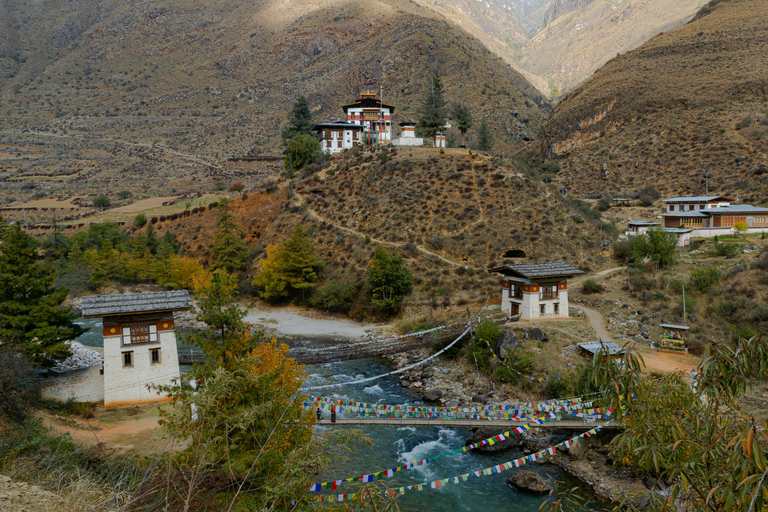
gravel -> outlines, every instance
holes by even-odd
[[[71,355],[66,359],[53,368],[54,371],[61,372],[76,370],[98,365],[103,364],[103,356],[95,351],[82,345],[80,342],[69,342]]]

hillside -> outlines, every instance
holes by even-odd
[[[409,303],[417,309],[432,304],[459,305],[497,296],[499,284],[498,276],[485,273],[488,264],[503,262],[503,253],[510,249],[524,252],[525,258],[514,261],[563,260],[585,269],[602,267],[610,256],[606,235],[590,224],[576,222],[568,205],[542,183],[517,175],[510,166],[494,164],[490,158],[469,156],[466,151],[448,150],[443,154],[431,149],[418,149],[411,152],[389,151],[385,160],[379,155],[348,155],[334,157],[331,167],[313,179],[298,183],[291,195],[285,187],[272,192],[253,193],[235,201],[233,211],[251,246],[262,248],[285,240],[294,224],[301,223],[312,228],[320,257],[326,261],[325,278],[362,280],[376,244],[405,256],[407,264],[414,274],[417,285]],[[216,209],[209,209],[199,214],[156,222],[158,237],[168,229],[177,236],[184,252],[207,258],[213,239]]]
[[[705,193],[705,173],[710,173],[709,192],[728,195],[746,202],[765,202],[768,157],[768,61],[764,58],[768,50],[768,3],[757,0],[727,0],[710,4],[691,22],[680,28],[655,37],[637,49],[612,59],[589,80],[567,96],[557,105],[543,133],[542,150],[545,157],[559,159],[563,170],[556,175],[557,184],[573,191],[619,195],[631,194],[644,185],[655,185],[665,195],[695,195]]]
[[[481,2],[470,0],[416,0],[421,4],[433,9],[468,31],[517,69],[546,96],[557,97],[577,86],[613,56],[635,48],[658,33],[680,26],[692,17],[705,0],[638,0],[631,2],[619,0],[489,0]]]
[[[4,179],[3,202],[24,199],[32,186],[23,187],[24,182],[35,182],[38,193],[65,197],[115,191],[141,183],[154,193],[165,195],[200,189],[231,178],[223,164],[225,158],[252,153],[279,155],[280,129],[286,122],[292,104],[301,93],[307,96],[315,121],[335,120],[343,113],[339,106],[358,97],[361,83],[372,80],[385,86],[385,100],[396,107],[394,123],[415,118],[427,70],[436,69],[444,76],[447,101],[465,101],[478,121],[486,115],[495,131],[496,149],[503,154],[519,150],[538,131],[551,107],[531,85],[478,41],[433,12],[406,0],[293,2],[259,1],[187,0],[170,4],[149,0],[137,3],[102,0],[61,4],[52,0],[33,0],[27,3],[3,2],[0,30],[0,179]],[[243,180],[250,184],[259,180],[255,172]]]

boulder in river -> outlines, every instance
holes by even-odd
[[[507,358],[513,350],[520,349],[521,345],[515,334],[511,330],[507,329],[501,333],[496,345],[496,351],[498,356],[503,360]]]
[[[507,450],[519,448],[521,440],[521,436],[511,436],[502,441],[498,441],[491,445],[488,444],[475,448],[476,451],[484,453],[493,453],[502,452]],[[503,433],[504,429],[487,427],[474,428],[471,438],[466,443],[466,445],[477,443]]]
[[[435,402],[439,400],[443,395],[443,391],[434,389],[430,390],[427,390],[423,395],[424,400],[431,402]]]
[[[533,340],[538,341],[545,342],[549,340],[548,336],[539,328],[535,328],[530,331],[530,336]]]
[[[569,449],[569,453],[570,457],[574,460],[582,460],[586,457],[586,453],[589,451],[589,447],[587,443],[582,437],[573,442]]]
[[[514,487],[521,490],[538,493],[543,493],[548,492],[553,489],[550,484],[540,475],[534,472],[526,470],[520,470],[514,474],[508,479],[508,483]]]

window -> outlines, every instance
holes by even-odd
[[[522,287],[521,285],[517,285],[510,283],[509,294],[510,298],[513,298],[522,299]]]
[[[554,314],[559,314],[559,304],[554,304]]]
[[[541,286],[540,300],[549,300],[553,299],[557,297],[557,293],[555,287],[556,286]]]
[[[546,313],[546,305],[543,304],[539,306],[540,314],[543,315]]]
[[[132,350],[127,352],[122,352],[123,360],[123,367],[133,367],[133,354]]]
[[[695,209],[695,205],[689,205],[689,211],[691,211]]]
[[[160,350],[161,349],[158,348],[154,349],[150,349],[150,363],[153,364],[159,364],[161,361],[160,354]]]
[[[151,324],[147,324],[128,326],[124,326],[122,330],[122,335],[123,345],[142,343],[150,343],[158,341],[157,326],[154,322]]]
[[[672,212],[676,211],[675,210],[675,205],[670,205],[669,207],[669,211]]]
[[[699,209],[702,210],[705,208],[705,205],[699,205]]]

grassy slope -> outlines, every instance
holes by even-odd
[[[558,104],[544,130],[542,148],[547,157],[560,158],[564,169],[558,176],[565,187],[582,193],[593,192],[627,194],[646,184],[656,185],[665,195],[691,195],[704,193],[703,172],[711,173],[710,192],[727,194],[748,202],[763,202],[767,187],[765,172],[768,159],[768,66],[768,3],[757,0],[726,0],[687,25],[654,38],[639,48],[611,60],[592,77]],[[749,127],[739,129],[739,124],[748,118]]]

